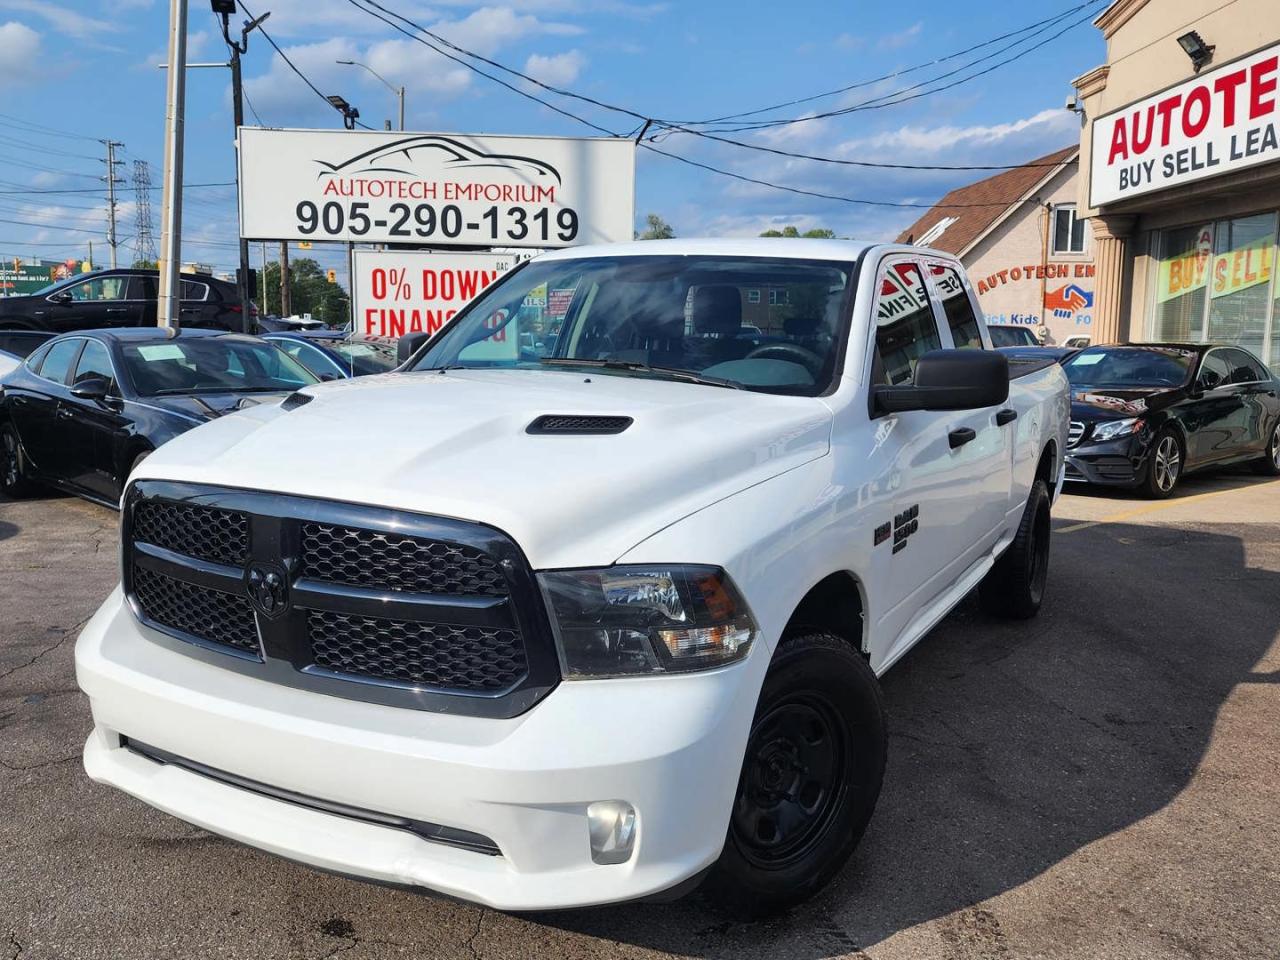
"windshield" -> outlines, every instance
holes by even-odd
[[[239,392],[243,393],[289,391],[318,382],[317,378],[281,350],[265,342],[227,337],[166,340],[146,343],[127,343],[122,346],[124,365],[138,394],[144,397],[186,393]]]
[[[474,301],[412,367],[418,370],[446,368],[569,369],[586,365],[612,375],[685,380],[770,392],[814,396],[826,389],[834,377],[840,341],[847,324],[852,267],[845,263],[779,258],[696,256],[631,256],[533,262],[513,272]]]
[[[347,340],[330,344],[331,349],[342,357],[343,365],[349,369],[352,376],[362,376],[388,372],[398,365],[396,348],[385,344],[359,340]]]
[[[1169,348],[1154,348],[1115,347],[1111,348],[1089,348],[1071,357],[1063,366],[1071,385],[1078,388],[1142,388],[1183,386],[1190,380],[1197,355],[1194,351]]]
[[[1039,341],[1031,329],[1026,327],[996,326],[987,328],[994,347],[1040,346]]]

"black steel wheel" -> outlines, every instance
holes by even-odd
[[[846,641],[830,634],[812,633],[783,639],[776,651],[756,708],[722,854],[703,887],[716,904],[736,915],[763,916],[786,909],[812,896],[837,873],[859,843],[878,798],[886,754],[885,718],[878,683],[864,657]]]
[[[1037,480],[1033,484],[1014,540],[979,584],[979,602],[985,612],[997,616],[1015,619],[1027,619],[1037,614],[1043,601],[1049,563],[1051,535],[1051,498],[1044,480]]]

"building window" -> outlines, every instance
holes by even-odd
[[[789,295],[789,291],[785,288],[773,288],[769,290],[769,304],[774,306],[781,305],[785,305],[790,302]]]
[[[1082,254],[1085,250],[1085,221],[1077,217],[1075,204],[1057,205],[1052,211],[1053,254]]]
[[[761,301],[761,293],[759,289],[747,289],[747,302],[751,304],[759,304]]]
[[[1151,338],[1158,341],[1218,341],[1240,345],[1273,364],[1280,363],[1280,296],[1275,290],[1277,214],[1265,213],[1164,231],[1159,238],[1153,309],[1150,327]]]

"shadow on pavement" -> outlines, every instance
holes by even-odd
[[[1040,618],[1020,624],[989,620],[966,603],[883,679],[892,736],[884,790],[867,836],[842,874],[819,899],[774,922],[727,922],[697,898],[669,906],[637,905],[536,918],[558,929],[694,956],[820,958],[868,948],[900,930],[954,913],[1020,886],[1101,837],[1125,829],[1165,806],[1185,788],[1205,753],[1220,707],[1239,683],[1276,683],[1276,675],[1252,672],[1280,630],[1280,573],[1248,568],[1242,541],[1232,533],[1108,524],[1055,539],[1049,592]],[[970,925],[954,934],[983,937],[982,924]]]

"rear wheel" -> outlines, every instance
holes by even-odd
[[[1275,476],[1280,476],[1280,420],[1278,420],[1272,432],[1266,450],[1266,454],[1261,458],[1253,462],[1254,469],[1262,475]]]
[[[35,492],[35,485],[27,476],[26,464],[16,431],[11,424],[4,424],[0,429],[0,488],[7,497],[20,498],[29,496]]]
[[[703,887],[715,902],[734,914],[756,916],[779,912],[810,898],[836,874],[858,844],[873,811],[880,790],[886,754],[886,724],[878,682],[864,658],[846,642],[830,634],[815,633],[783,639],[774,657],[757,705],[723,852]]]
[[[1046,482],[1037,479],[1032,487],[1014,540],[979,584],[979,603],[988,614],[1015,619],[1028,619],[1040,610],[1047,578],[1051,530],[1050,498]]]
[[[1166,428],[1157,437],[1152,447],[1146,478],[1142,488],[1148,497],[1154,499],[1162,499],[1171,495],[1180,480],[1183,470],[1184,461],[1181,443],[1173,431]]]

